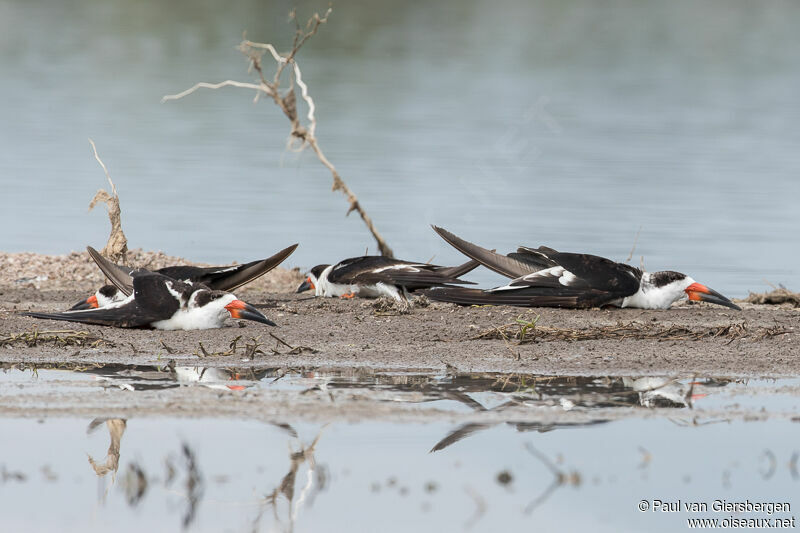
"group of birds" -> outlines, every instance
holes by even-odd
[[[722,295],[682,273],[671,271],[649,272],[595,255],[560,252],[544,246],[537,248],[519,247],[516,252],[503,255],[464,240],[441,228],[432,226],[443,239],[471,259],[462,265],[446,267],[379,256],[363,256],[313,267],[297,291],[315,290],[315,296],[350,298],[387,296],[406,303],[412,293],[423,294],[434,300],[465,305],[507,305],[527,307],[589,308],[605,306],[664,309],[682,298],[712,303],[739,310],[738,306]],[[253,306],[239,299],[231,292],[269,272],[292,254],[298,245],[294,244],[265,259],[240,265],[215,267],[172,266],[153,271],[116,265],[88,246],[89,254],[112,284],[102,287],[67,311],[55,313],[26,312],[25,316],[128,328],[147,327],[164,330],[185,330],[219,328],[229,318],[251,320],[272,326],[276,325]],[[486,290],[462,287],[473,282],[458,279],[481,265],[511,279],[506,285]]]

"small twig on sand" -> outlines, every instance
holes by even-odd
[[[292,346],[282,339],[270,332],[269,335],[279,343],[285,346],[290,349],[289,354],[299,354],[305,351],[313,353],[317,353],[317,350],[307,346]],[[277,350],[274,351],[277,353]]]
[[[119,198],[114,184],[110,177],[107,167],[99,157],[95,144],[92,139],[88,139],[91,145],[96,159],[103,169],[110,185],[111,185],[112,195],[103,189],[98,190],[88,206],[91,211],[99,201],[106,203],[109,217],[111,224],[111,231],[108,242],[101,253],[110,260],[117,263],[127,264],[127,240],[122,229],[121,222],[121,212]]]
[[[216,84],[201,82],[186,90],[176,94],[163,96],[162,102],[180,99],[202,88],[216,89],[228,86],[257,90],[254,102],[262,95],[269,96],[291,122],[290,147],[294,140],[300,141],[300,145],[294,150],[301,151],[306,147],[310,147],[324,166],[330,171],[333,181],[332,191],[342,191],[349,204],[347,215],[354,211],[358,213],[376,241],[382,255],[393,258],[393,252],[378,231],[356,196],[343,180],[334,166],[327,158],[319,145],[315,134],[317,123],[315,115],[316,106],[302,77],[301,71],[296,59],[296,55],[305,43],[316,34],[322,24],[327,22],[332,9],[330,7],[322,17],[316,12],[303,29],[298,23],[294,11],[290,12],[290,18],[295,22],[296,28],[292,49],[287,55],[281,55],[272,44],[243,40],[238,47],[239,51],[247,57],[252,68],[258,73],[259,83],[248,83],[226,80]],[[298,115],[295,85],[300,88],[300,94],[307,107],[306,124],[302,123]],[[276,64],[274,75],[269,79],[265,74],[262,60],[267,51]],[[281,76],[289,65],[289,87],[281,92]]]

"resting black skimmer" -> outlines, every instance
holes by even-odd
[[[252,281],[272,270],[292,254],[299,244],[294,244],[266,259],[250,262],[242,265],[211,267],[179,266],[170,266],[153,271],[176,280],[186,282],[200,283],[213,290],[231,291]],[[91,296],[73,306],[70,311],[105,307],[111,304],[123,301],[133,290],[131,274],[135,269],[114,264],[106,259],[92,247],[87,247],[87,251],[99,267],[113,284],[103,286]]]
[[[306,280],[297,288],[297,293],[314,288],[316,296],[351,298],[356,296],[370,298],[389,296],[399,301],[407,300],[409,292],[421,289],[450,284],[472,284],[457,278],[479,266],[480,262],[472,260],[456,267],[444,267],[423,263],[417,263],[379,256],[363,256],[343,260],[334,265],[319,265],[312,268]]]
[[[738,306],[722,295],[682,273],[671,271],[645,272],[637,268],[594,255],[559,252],[544,246],[535,249],[523,247],[505,256],[468,242],[441,228],[433,226],[434,230],[452,246],[492,270],[513,279],[508,285],[486,290],[453,287],[429,290],[424,293],[432,299],[465,305],[484,304],[510,305],[526,307],[551,307],[584,308],[608,306],[654,309],[664,309],[684,297],[694,301],[703,301],[741,310]]]
[[[228,317],[251,320],[272,326],[276,325],[256,309],[228,292],[210,289],[203,284],[179,281],[158,273],[143,271],[133,271],[130,275],[132,279],[133,293],[122,301],[113,303],[101,308],[51,313],[27,312],[22,315],[37,318],[68,321],[127,328],[149,327],[162,330],[187,330],[220,328]]]

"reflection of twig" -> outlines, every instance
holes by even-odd
[[[183,443],[182,450],[186,464],[187,472],[186,486],[188,505],[186,512],[183,519],[183,528],[186,530],[195,518],[198,504],[203,492],[203,481],[199,471],[194,453],[186,443]]]
[[[128,463],[128,469],[122,480],[121,485],[124,490],[126,499],[129,506],[136,507],[147,491],[148,485],[147,477],[141,466],[135,462]]]
[[[314,457],[315,449],[324,429],[324,425],[308,448],[302,446],[298,452],[290,452],[290,468],[277,487],[262,501],[265,505],[272,505],[275,519],[279,521],[277,505],[279,498],[282,494],[287,501],[289,518],[288,531],[292,532],[301,506],[306,499],[312,487],[317,465]],[[300,466],[304,463],[308,463],[307,481],[301,490],[297,500],[294,499],[296,479]],[[259,523],[264,511],[264,504],[262,506],[253,524],[253,531],[257,531]]]
[[[720,423],[730,423],[732,419],[721,419],[715,420],[699,421],[698,417],[694,417],[690,420],[681,419],[673,418],[668,418],[671,422],[680,427],[696,427]]]
[[[302,47],[327,21],[332,9],[329,8],[322,17],[316,12],[303,29],[298,23],[294,11],[289,15],[297,25],[292,49],[287,55],[280,55],[272,44],[254,42],[244,39],[239,46],[239,51],[248,57],[251,66],[258,74],[261,83],[245,83],[228,80],[215,84],[201,82],[178,94],[164,96],[161,102],[183,98],[201,88],[216,89],[228,86],[257,90],[255,101],[262,94],[271,98],[289,120],[291,124],[290,143],[295,140],[300,141],[299,151],[308,146],[313,150],[319,160],[331,173],[333,180],[333,191],[341,191],[347,198],[349,205],[347,214],[356,210],[375,239],[382,255],[392,257],[394,253],[377,230],[356,196],[342,179],[335,167],[327,158],[320,147],[315,134],[317,123],[315,115],[316,105],[303,78],[295,56]],[[300,94],[307,107],[307,124],[303,126],[298,115],[295,83],[300,89]],[[267,51],[276,64],[275,72],[270,80],[266,77],[262,60]],[[281,78],[284,71],[289,64],[289,87],[284,91],[280,90]]]
[[[648,450],[641,446],[639,446],[639,450],[642,455],[642,460],[638,468],[643,469],[647,467],[650,463],[652,459],[652,454]]]
[[[465,529],[469,529],[479,521],[485,513],[487,509],[486,501],[482,496],[469,486],[468,485],[464,487],[468,495],[472,498],[475,503],[476,507],[475,511],[471,517],[465,522],[464,527]]]
[[[121,440],[126,428],[126,419],[109,419],[105,421],[110,437],[110,443],[105,462],[99,463],[87,454],[89,462],[96,474],[101,477],[107,475],[110,471],[112,474],[112,484],[114,483],[117,470],[119,466]],[[92,430],[99,425],[99,421],[95,418],[90,424],[88,431]]]
[[[529,442],[525,442],[525,448],[541,462],[553,475],[553,480],[549,486],[536,498],[528,504],[524,510],[525,514],[529,514],[542,503],[558,488],[564,485],[569,484],[576,486],[580,485],[581,479],[579,472],[572,472],[568,474],[560,470],[543,454],[536,449]]]
[[[792,479],[796,481],[800,476],[798,472],[798,459],[800,459],[800,455],[796,450],[792,455],[789,464],[789,468]]]
[[[777,466],[777,460],[774,454],[771,450],[768,449],[763,452],[762,457],[765,457],[767,460],[767,466],[766,470],[760,472],[764,480],[769,480],[773,476],[776,470]]]

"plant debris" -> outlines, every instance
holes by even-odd
[[[53,344],[57,346],[71,346],[96,347],[103,345],[114,347],[115,343],[92,334],[87,331],[66,330],[40,331],[35,327],[33,330],[20,333],[12,333],[0,336],[0,347],[22,344],[32,347],[42,344]]]
[[[240,335],[231,340],[228,350],[222,351],[209,352],[200,341],[198,348],[193,354],[199,357],[222,357],[233,356],[239,354],[245,358],[252,359],[259,355],[267,355],[267,352],[261,349],[264,345],[261,341],[261,336],[253,337],[242,346],[240,344],[242,336]],[[293,346],[289,344],[275,335],[271,333],[269,335],[277,341],[275,348],[270,349],[273,355],[283,354],[277,349],[281,344],[289,348],[288,354],[299,354],[304,352],[317,353],[317,350],[307,346]]]
[[[127,254],[128,250],[127,243],[127,239],[122,229],[120,203],[118,194],[115,186],[105,165],[99,156],[94,142],[90,138],[89,141],[91,145],[96,159],[103,169],[113,192],[110,194],[103,189],[98,190],[89,205],[90,212],[98,202],[103,202],[107,204],[108,215],[111,225],[111,232],[107,243],[102,252],[103,256],[114,262],[128,265]]]
[[[371,305],[374,310],[376,315],[381,316],[393,316],[409,314],[414,304],[409,301],[399,301],[391,297],[386,296],[382,296],[372,301]]]
[[[470,340],[489,339],[517,340],[519,345],[540,340],[574,341],[609,339],[653,339],[661,341],[673,341],[696,340],[707,338],[723,338],[733,340],[746,338],[757,340],[789,333],[787,329],[780,326],[749,328],[745,322],[728,324],[724,326],[709,326],[691,327],[674,325],[666,326],[636,322],[619,323],[611,326],[600,326],[578,329],[549,327],[537,325],[538,317],[531,320],[526,320],[519,317],[514,322],[502,325],[480,333]]]
[[[784,287],[780,287],[766,293],[750,293],[749,295],[744,301],[755,304],[759,304],[778,305],[787,303],[792,305],[794,307],[800,307],[800,293],[796,293],[789,290]]]

